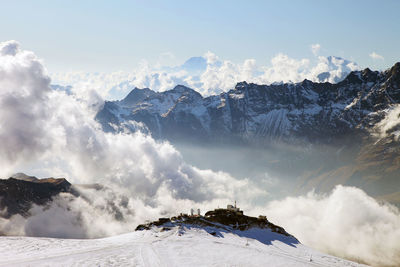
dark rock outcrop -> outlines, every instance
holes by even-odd
[[[271,232],[294,238],[294,237],[285,231],[285,229],[268,221],[266,217],[261,216],[258,218],[244,215],[243,213],[240,213],[226,209],[215,209],[215,210],[206,212],[205,216],[191,216],[183,214],[169,218],[160,218],[156,221],[144,224],[138,225],[135,231],[148,230],[154,227],[161,228],[162,231],[170,230],[173,226],[199,227],[201,228],[210,227],[214,229],[221,229],[228,232],[237,231],[245,231],[254,228],[270,230]],[[211,234],[215,233],[214,231],[209,229]]]
[[[65,178],[52,178],[38,179],[34,177],[21,174],[17,174],[16,178],[0,179],[0,210],[2,210],[2,216],[7,218],[15,214],[19,214],[23,216],[29,216],[28,212],[32,205],[32,204],[43,205],[52,200],[52,198],[62,192],[68,192],[76,195],[77,193],[72,188],[70,183]]]

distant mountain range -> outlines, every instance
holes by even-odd
[[[289,83],[283,84],[263,85],[249,84],[245,82],[238,83],[235,88],[227,92],[207,97],[203,97],[193,89],[179,85],[171,90],[163,92],[155,92],[148,88],[142,89],[134,88],[122,101],[106,101],[103,108],[98,112],[96,118],[107,132],[119,132],[127,129],[134,131],[140,122],[143,129],[147,128],[155,138],[163,138],[171,140],[178,138],[215,141],[230,140],[237,142],[249,143],[273,139],[278,139],[290,142],[302,140],[309,142],[327,142],[350,135],[371,135],[390,109],[399,104],[400,99],[399,78],[400,62],[385,72],[375,72],[368,69],[352,72],[342,81],[336,84],[327,83],[316,83],[306,80],[295,84]]]
[[[121,101],[107,101],[95,117],[106,132],[134,132],[138,130],[150,133],[153,137],[178,142],[186,141],[201,144],[239,144],[247,146],[270,147],[279,144],[295,145],[302,148],[299,152],[290,152],[287,158],[291,160],[301,158],[315,166],[307,169],[307,175],[302,175],[302,186],[328,189],[340,182],[359,186],[376,195],[390,195],[391,200],[399,198],[392,185],[399,185],[400,152],[398,138],[400,131],[400,119],[395,113],[400,103],[400,62],[382,73],[368,69],[351,72],[339,83],[318,83],[307,80],[299,83],[286,83],[267,85],[259,85],[240,81],[231,91],[215,95],[204,97],[194,90],[180,85],[168,91],[156,92],[148,88],[142,89],[135,88]],[[322,168],[320,164],[323,159],[328,164]],[[323,147],[333,148],[324,151]],[[284,163],[281,168],[287,168]]]

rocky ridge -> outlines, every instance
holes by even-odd
[[[0,179],[0,210],[2,210],[1,217],[8,218],[15,214],[19,214],[23,216],[29,216],[29,211],[33,204],[40,205],[44,205],[52,200],[53,197],[63,192],[67,192],[77,196],[77,192],[72,187],[70,183],[64,178],[49,178],[39,179],[33,176],[28,176],[21,173],[7,179]]]
[[[206,212],[204,216],[198,215],[192,215],[182,214],[168,218],[160,218],[156,221],[144,224],[138,225],[135,231],[149,230],[155,228],[159,229],[161,231],[168,231],[175,227],[182,228],[189,228],[193,227],[205,229],[210,235],[218,236],[218,231],[233,232],[242,232],[251,229],[257,228],[284,236],[292,238],[298,242],[293,236],[288,233],[281,227],[269,222],[266,216],[253,217],[247,216],[242,213],[227,209],[214,209],[216,210]]]
[[[204,97],[194,90],[180,84],[171,90],[163,92],[155,92],[149,89],[133,89],[126,98],[120,101],[106,101],[103,108],[98,112],[96,118],[106,132],[133,131],[145,128],[156,138],[171,140],[182,139],[223,142],[238,142],[245,143],[260,142],[264,143],[276,139],[291,143],[296,142],[328,143],[351,136],[363,137],[371,135],[377,124],[386,116],[389,109],[400,103],[400,62],[385,72],[372,71],[368,69],[352,72],[342,81],[336,84],[312,82],[308,80],[295,84],[289,83],[283,84],[261,85],[243,82],[237,84],[235,88],[225,93]]]

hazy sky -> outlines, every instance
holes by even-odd
[[[387,68],[400,60],[400,15],[400,1],[311,1],[150,1],[56,1],[52,0],[16,1],[2,1],[0,11],[0,31],[1,41],[13,39],[19,41],[25,49],[33,50],[37,55],[45,60],[45,64],[51,72],[70,71],[105,71],[128,70],[137,66],[142,59],[152,64],[160,63],[172,65],[179,64],[191,56],[203,55],[206,51],[211,51],[220,57],[237,62],[253,57],[261,64],[267,63],[276,54],[282,52],[294,58],[304,58],[312,55],[310,44],[321,44],[320,54],[340,56],[355,61],[362,67],[369,66],[375,69]]]

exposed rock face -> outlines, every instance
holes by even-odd
[[[20,214],[23,216],[29,216],[28,212],[32,205],[33,204],[42,205],[47,203],[55,196],[62,192],[77,193],[72,190],[71,185],[65,178],[52,178],[38,179],[35,177],[18,174],[16,177],[21,177],[19,178],[0,179],[0,210],[5,210],[2,216],[7,218],[15,214]]]

